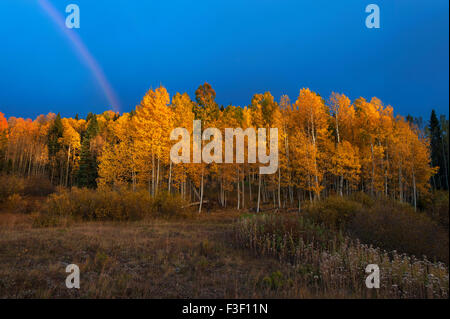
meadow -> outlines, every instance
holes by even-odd
[[[70,189],[56,188],[42,181],[29,181],[14,177],[1,177],[10,179],[0,189],[1,198],[0,211],[0,298],[448,298],[448,230],[445,226],[445,219],[433,218],[424,213],[417,213],[410,207],[386,200],[382,206],[363,194],[351,197],[331,197],[303,208],[302,213],[270,209],[269,202],[262,206],[267,211],[257,214],[246,209],[223,209],[216,207],[199,214],[194,207],[188,207],[177,195],[161,194],[153,199],[146,191]],[[367,289],[365,285],[365,268],[367,264],[379,264],[382,283],[380,289]],[[67,289],[65,285],[65,266],[73,263],[80,267],[81,289]],[[372,216],[361,221],[363,214]],[[356,236],[365,233],[361,239]],[[401,228],[401,236],[396,236]]]

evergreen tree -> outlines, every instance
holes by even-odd
[[[60,138],[62,138],[63,134],[63,126],[61,118],[60,113],[58,113],[53,123],[49,129],[48,134],[48,149],[49,157],[53,159],[61,148]]]
[[[86,118],[86,122],[89,122],[92,118],[97,117],[91,112],[89,112]]]
[[[95,188],[97,186],[96,181],[98,174],[98,164],[96,156],[92,153],[90,147],[91,141],[94,137],[98,135],[99,131],[99,127],[96,116],[91,113],[90,112],[88,116],[89,120],[88,126],[82,140],[81,152],[80,157],[80,162],[78,174],[78,185],[81,187]]]
[[[428,127],[428,132],[430,141],[431,157],[431,162],[433,167],[439,167],[438,171],[436,175],[432,177],[432,186],[436,189],[444,189],[446,185],[445,184],[445,170],[443,146],[442,142],[443,140],[442,132],[440,123],[436,115],[435,109],[432,111]]]
[[[62,147],[61,138],[62,140],[64,130],[63,125],[60,114],[59,112],[49,129],[47,136],[47,142],[49,162],[51,169],[50,175],[50,179],[53,183],[55,176],[60,170],[56,169],[60,164],[57,156]]]
[[[442,137],[441,141],[443,151],[444,173],[445,173],[444,178],[444,185],[446,190],[450,189],[449,188],[448,173],[449,175],[449,137],[448,133],[449,127],[449,121],[444,114],[440,116],[440,121],[442,132]]]
[[[96,117],[94,114],[94,116],[90,118],[87,129],[86,130],[85,139],[86,137],[89,141],[93,138],[98,135],[99,131],[99,125]]]

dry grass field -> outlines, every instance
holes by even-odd
[[[247,251],[231,245],[231,225],[238,216],[235,212],[217,212],[210,215],[201,215],[194,219],[173,221],[155,220],[123,223],[105,222],[86,222],[63,227],[32,229],[30,217],[7,213],[0,214],[0,298],[190,298],[284,298],[321,297],[306,287],[292,285],[275,289],[264,284],[264,279],[278,272],[290,277],[293,272],[291,267],[272,258],[260,258],[250,255]],[[66,289],[65,284],[65,266],[73,262],[80,267],[80,289]]]
[[[0,213],[0,298],[341,298],[392,297],[392,294],[385,294],[366,289],[351,289],[351,286],[327,284],[316,277],[326,275],[316,271],[310,261],[302,265],[294,264],[273,254],[264,254],[261,250],[249,248],[245,241],[241,213],[230,211],[215,211],[209,214],[193,214],[188,218],[168,220],[156,218],[130,222],[73,222],[64,226],[40,228],[33,227],[31,215]],[[67,289],[65,285],[66,266],[73,263],[80,267],[80,289]],[[448,271],[444,267],[442,271],[447,277],[446,288],[433,297],[444,297],[448,290]],[[361,269],[361,277],[365,269]]]

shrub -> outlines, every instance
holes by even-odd
[[[419,256],[425,255],[431,258],[448,263],[449,259],[448,247],[449,244],[448,233],[433,221],[425,213],[416,213],[410,206],[386,201],[382,203],[377,203],[374,207],[361,209],[354,216],[348,225],[347,230],[352,237],[356,237],[365,243],[372,244],[387,250],[394,250]]]
[[[352,193],[348,198],[353,201],[359,203],[365,207],[372,207],[375,203],[375,199],[367,194],[363,192],[354,192],[356,193]]]
[[[68,216],[76,219],[89,220],[137,220],[152,212],[152,202],[150,196],[144,191],[135,192],[127,191],[114,191],[106,189],[97,190],[93,190],[85,188],[80,189],[75,187],[70,190],[63,190],[50,196],[43,207],[42,212],[50,215],[59,216]]]
[[[307,218],[312,220],[316,223],[323,224],[332,229],[336,230],[344,227],[355,214],[358,211],[363,207],[363,205],[346,197],[335,196],[331,196],[323,200],[314,203],[306,207],[304,214]]]
[[[183,206],[187,203],[178,195],[170,194],[166,192],[159,192],[153,200],[153,207],[155,212],[159,213],[163,217],[169,218],[171,217],[178,216],[182,215]]]
[[[68,217],[83,220],[111,220],[118,221],[139,220],[143,218],[158,215],[168,217],[176,216],[182,211],[183,202],[179,196],[161,193],[153,199],[146,190],[132,191],[125,189],[117,190],[113,190],[105,188],[95,190],[84,188],[77,188],[75,187],[70,190],[64,189],[60,189],[57,193],[51,194],[41,210],[44,215],[60,217]]]
[[[446,224],[448,228],[448,204],[444,195],[440,195],[441,200],[436,200],[434,205],[430,209],[435,221],[424,213],[415,212],[409,204],[400,203],[386,198],[381,198],[376,201],[364,193],[356,193],[348,197],[341,197],[333,196],[314,203],[306,207],[303,214],[306,218],[331,230],[339,230],[368,244],[372,244],[387,250],[396,250],[401,252],[420,256],[425,255],[433,259],[448,263],[449,259],[448,246],[449,248],[448,229],[444,230]]]
[[[24,188],[22,192],[24,195],[37,196],[47,196],[52,193],[55,192],[55,187],[46,176],[34,176],[33,177],[27,178],[24,182]]]
[[[436,191],[432,196],[432,201],[425,209],[430,217],[442,226],[448,230],[449,228],[449,191]]]
[[[10,213],[28,213],[32,210],[27,200],[24,199],[21,195],[17,194],[11,194],[7,199],[4,204],[5,209]]]
[[[54,192],[55,188],[48,179],[47,177],[43,176],[35,176],[28,178],[20,177],[12,175],[0,175],[0,202],[4,202],[8,197],[14,194],[17,194],[25,196],[29,195],[32,196],[46,196]]]
[[[22,194],[25,188],[25,183],[24,179],[16,176],[8,175],[1,175],[0,178],[0,202],[5,202],[11,195],[16,194]]]

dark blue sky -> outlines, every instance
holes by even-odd
[[[75,31],[98,63],[119,99],[122,112],[131,110],[141,99],[148,88],[164,85],[172,95],[176,92],[186,92],[192,96],[200,83],[209,82],[215,90],[219,104],[248,105],[253,94],[270,90],[277,100],[283,94],[288,94],[293,101],[302,87],[308,87],[327,98],[332,91],[343,92],[351,98],[377,96],[386,104],[392,104],[397,114],[423,116],[428,119],[431,108],[448,115],[449,95],[449,7],[448,0],[353,0],[337,1],[311,0],[307,1],[263,0],[150,1],[134,0],[48,0],[65,17],[65,7],[71,3],[79,4],[81,14],[81,28]],[[37,0],[0,0],[0,111],[9,116],[35,117],[39,114],[60,111],[63,116],[85,115],[90,111],[98,113],[111,108],[100,84],[67,36],[51,19]],[[371,3],[378,4],[381,10],[381,29],[367,29],[365,25],[365,7]]]

